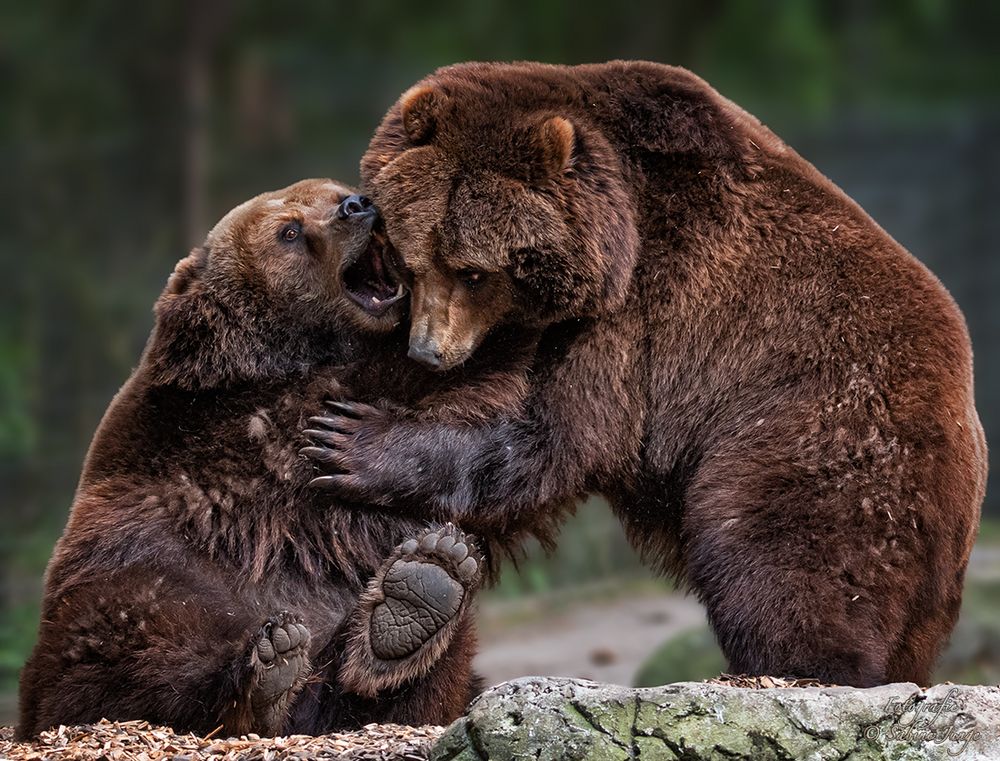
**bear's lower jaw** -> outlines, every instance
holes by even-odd
[[[371,316],[380,317],[386,314],[391,308],[405,297],[406,293],[402,284],[398,285],[395,291],[388,294],[369,289],[354,290],[345,284],[345,292],[351,300]]]

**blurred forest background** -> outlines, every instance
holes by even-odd
[[[93,0],[74,2],[3,3],[0,7],[0,208],[4,214],[0,244],[0,690],[0,718],[9,720],[18,670],[34,639],[41,574],[67,513],[85,448],[106,405],[136,361],[151,325],[150,308],[173,265],[221,213],[245,197],[312,175],[357,181],[357,162],[383,113],[405,87],[440,65],[468,59],[530,59],[563,63],[642,58],[688,66],[767,123],[864,206],[884,227],[938,274],[966,313],[977,352],[978,403],[990,439],[1000,433],[1000,49],[1000,2],[726,0],[639,3],[598,1],[347,3],[304,0],[294,3],[194,1],[145,3]],[[488,598],[483,620],[487,677],[500,678],[530,669],[647,682],[707,676],[722,663],[692,601],[678,601],[640,566],[607,510],[595,501],[565,528],[557,556],[545,559],[535,550]],[[1000,533],[990,524],[977,548],[966,612],[942,673],[959,679],[1000,682]],[[669,640],[635,675],[637,654],[622,654],[627,636],[608,634],[596,621],[626,627],[631,614]],[[523,632],[606,637],[548,650]],[[559,666],[545,654],[579,646],[584,660]],[[987,495],[986,517],[1000,518],[996,488]],[[534,649],[539,662],[521,661],[512,641]]]

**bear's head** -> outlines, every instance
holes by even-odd
[[[484,83],[457,66],[454,74],[445,69],[405,93],[382,121],[362,162],[362,183],[384,215],[386,230],[412,282],[410,356],[435,369],[444,371],[465,361],[494,327],[503,324],[544,325],[561,320],[599,316],[621,306],[634,268],[638,241],[631,196],[624,181],[618,157],[603,134],[586,120],[585,111],[553,99],[549,91],[519,80],[518,69]]]
[[[147,350],[146,362],[157,382],[194,387],[208,387],[234,381],[273,378],[336,357],[346,335],[357,329],[367,332],[385,332],[400,324],[406,293],[395,271],[376,210],[369,200],[327,179],[311,179],[255,197],[230,211],[209,233],[204,243],[177,265],[155,307],[156,325]]]

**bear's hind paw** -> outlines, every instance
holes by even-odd
[[[341,682],[351,691],[370,696],[425,674],[451,643],[455,629],[462,621],[481,580],[482,560],[471,541],[455,526],[449,524],[402,543],[387,560],[368,586],[351,625],[346,659],[340,674]]]
[[[250,651],[250,666],[251,672],[247,699],[253,732],[263,735],[274,735],[281,731],[292,699],[305,682],[309,672],[309,655],[310,633],[299,617],[283,611],[268,619],[254,637]]]

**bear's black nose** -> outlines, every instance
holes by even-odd
[[[409,347],[408,356],[433,370],[437,370],[441,367],[443,356],[436,344],[426,340],[412,340]]]
[[[344,199],[339,206],[337,213],[338,218],[345,219],[352,215],[366,213],[372,211],[372,201],[368,197],[356,194],[353,194]]]

